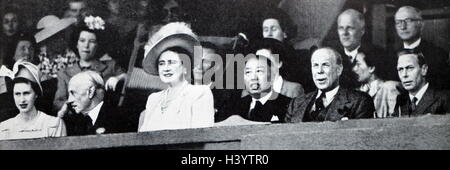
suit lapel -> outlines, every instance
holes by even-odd
[[[335,97],[326,110],[325,121],[329,119],[329,116],[332,116],[336,114],[340,114],[345,117],[349,117],[351,115],[348,115],[349,111],[344,109],[350,102],[350,101],[348,98],[346,91],[341,87],[340,87]]]
[[[305,121],[315,121],[313,120],[312,119],[311,110],[314,103],[316,97],[318,93],[318,91],[317,89],[314,93],[306,98],[304,104],[305,104],[304,106],[300,106],[300,113],[304,113],[302,114],[301,115],[300,120]]]
[[[411,114],[414,115],[420,115],[425,114],[427,109],[437,100],[435,97],[435,91],[429,87],[418,104],[415,111]]]

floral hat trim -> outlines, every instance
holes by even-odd
[[[94,30],[104,30],[105,28],[105,22],[101,17],[97,16],[96,17],[92,16],[89,16],[85,17],[84,21],[89,29]]]

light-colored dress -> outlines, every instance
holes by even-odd
[[[399,82],[393,81],[389,81],[375,80],[368,84],[366,84],[360,87],[359,90],[367,93],[373,98],[376,111],[374,115],[374,118],[384,118],[388,117],[393,114],[395,110],[396,102],[397,97],[400,93],[399,89],[401,85]]]
[[[214,102],[212,93],[209,86],[201,85],[196,85],[186,84],[181,91],[178,96],[167,96],[168,91],[167,89],[160,92],[151,94],[148,98],[145,111],[141,115],[139,125],[139,132],[176,129],[199,128],[212,127],[214,124]],[[171,101],[165,104],[164,101]]]
[[[50,116],[40,111],[38,111],[36,118],[30,122],[25,123],[19,118],[20,114],[15,117],[0,123],[0,140],[19,139],[41,138],[48,137],[57,137],[66,136],[66,128],[64,122],[61,118]]]

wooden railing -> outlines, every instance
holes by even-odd
[[[390,119],[354,120],[337,122],[281,124],[238,126],[162,131],[142,133],[132,133],[54,138],[0,141],[0,149],[24,150],[45,149],[69,150],[100,149],[204,149],[208,150],[237,149],[251,150],[268,149],[282,150],[311,149],[450,149],[450,115],[439,116],[435,115],[428,115],[423,117]]]

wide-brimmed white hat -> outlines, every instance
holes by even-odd
[[[37,24],[37,29],[38,29],[42,30],[35,34],[35,38],[37,43],[38,43],[50,37],[73,24],[77,21],[76,18],[66,18],[60,19],[57,17],[53,15],[48,15],[39,20]]]
[[[161,53],[170,48],[174,47],[178,47],[186,50],[189,54],[191,62],[198,61],[202,56],[202,51],[195,52],[194,47],[201,47],[201,44],[198,38],[186,24],[181,22],[173,22],[175,23],[170,23],[162,27],[159,31],[154,34],[150,40],[151,42],[155,42],[148,53],[144,56],[143,67],[144,71],[149,74],[159,76],[157,65]]]

